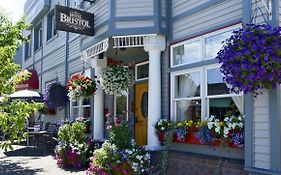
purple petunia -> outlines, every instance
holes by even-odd
[[[275,88],[277,83],[281,83],[281,37],[280,33],[281,31],[281,27],[272,28],[271,26],[265,24],[261,25],[248,24],[244,27],[233,32],[232,36],[224,42],[224,46],[218,53],[216,57],[221,65],[221,71],[224,75],[224,79],[227,83],[231,85],[230,90],[232,92],[239,93],[243,92],[245,93],[251,92],[255,95],[259,94],[260,90],[264,88],[269,89]]]

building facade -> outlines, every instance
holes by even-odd
[[[93,122],[93,136],[96,140],[105,138],[104,117],[107,112],[117,115],[124,115],[133,129],[136,142],[152,150],[161,150],[161,145],[155,132],[154,125],[160,118],[166,118],[176,121],[180,121],[188,119],[199,120],[204,120],[211,115],[215,115],[223,119],[224,114],[234,109],[241,114],[245,114],[245,148],[216,148],[200,145],[175,143],[171,146],[169,174],[214,174],[219,165],[223,174],[281,174],[281,160],[280,87],[274,90],[266,91],[258,97],[251,95],[238,95],[229,93],[220,73],[218,61],[214,58],[222,46],[221,42],[230,36],[232,31],[247,23],[262,23],[266,22],[273,26],[279,26],[281,10],[281,4],[276,0],[186,0],[98,0],[91,2],[75,0],[27,0],[24,9],[24,13],[27,18],[27,22],[32,24],[29,30],[23,32],[31,42],[23,46],[22,68],[27,69],[34,69],[38,72],[40,86],[39,91],[43,92],[48,85],[57,81],[65,85],[71,75],[80,72],[92,77],[97,76],[110,64],[117,63],[128,66],[135,71],[135,84],[128,93],[120,97],[114,97],[106,95],[101,88],[97,90],[92,100],[79,100],[75,102],[70,102],[63,110],[57,110],[56,115],[48,115],[44,117],[45,122],[56,122],[66,118],[90,117]],[[55,5],[59,5],[86,11],[94,14],[94,36],[88,36],[56,30],[55,23]]]

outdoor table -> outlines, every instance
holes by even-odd
[[[40,137],[42,137],[44,133],[45,134],[48,132],[46,131],[28,131],[27,144],[28,147],[29,145],[29,135],[34,135],[37,143],[37,147],[39,145]]]

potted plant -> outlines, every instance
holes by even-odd
[[[165,141],[165,136],[168,131],[172,130],[172,127],[174,127],[174,123],[172,121],[165,119],[161,119],[155,124],[155,128],[160,142],[161,140],[161,142]]]
[[[88,165],[90,156],[91,156],[93,150],[94,150],[100,147],[99,146],[95,144],[95,142],[86,138],[85,133],[85,124],[81,122],[76,122],[69,124],[65,124],[60,127],[58,133],[58,144],[56,147],[55,152],[58,166],[61,167],[73,167],[79,169]]]
[[[96,90],[96,82],[90,78],[81,74],[76,74],[70,77],[72,78],[68,81],[67,86],[68,95],[71,100],[76,100],[80,98],[81,97],[87,98],[91,96]]]
[[[185,143],[194,144],[200,144],[200,142],[197,136],[196,135],[199,129],[201,123],[200,121],[186,120],[184,123],[187,130],[187,133],[184,141]]]
[[[242,116],[236,116],[226,117],[224,120],[225,124],[224,131],[224,136],[228,141],[230,147],[234,147],[243,148],[244,146],[245,137],[244,132],[244,115],[240,115]]]
[[[112,66],[108,66],[105,71],[101,74],[101,76],[100,80],[101,86],[104,90],[106,94],[110,95],[119,96],[127,92],[130,87],[134,84],[134,76],[131,70],[127,67],[125,67],[121,65],[110,65]]]
[[[223,48],[219,51],[216,57],[221,65],[221,71],[224,75],[225,82],[230,85],[230,91],[237,93],[246,93],[251,92],[255,95],[260,94],[262,89],[271,89],[276,87],[276,84],[281,82],[281,43],[280,27],[274,28],[266,24],[259,25],[253,24],[249,24],[242,28],[233,32],[232,36],[224,42]]]
[[[90,163],[90,168],[88,169],[86,174],[89,175],[111,174],[121,175],[124,174],[132,175],[132,171],[131,168],[126,160],[127,159],[122,159],[122,154],[118,150],[118,149],[115,145],[110,143],[109,141],[105,141],[100,149],[98,149],[94,151],[92,160]]]
[[[59,83],[54,83],[50,85],[46,88],[44,95],[44,102],[46,106],[50,109],[54,109],[59,107],[63,107],[68,101],[67,91],[66,90],[65,86],[64,86]]]

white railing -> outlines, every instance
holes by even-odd
[[[125,48],[140,47],[144,47],[145,38],[149,36],[153,36],[151,35],[130,35],[128,36],[114,36],[113,39],[113,48]]]

